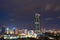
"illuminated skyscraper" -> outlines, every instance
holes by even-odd
[[[37,13],[35,15],[35,31],[36,33],[40,33],[40,28],[41,30],[40,25],[40,15],[41,14]]]

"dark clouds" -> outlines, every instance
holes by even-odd
[[[45,20],[49,21],[54,20],[53,18],[46,18]]]
[[[60,16],[56,17],[60,19]]]
[[[23,12],[21,13],[29,12],[33,12],[34,10],[32,9],[36,8],[34,9],[39,8],[41,9],[39,10],[52,11],[60,10],[60,0],[3,0],[1,4],[1,5],[0,9],[1,8],[6,12],[10,12],[8,13],[14,12],[18,13],[16,14]]]
[[[24,24],[25,25],[25,24],[27,25],[28,24],[29,25],[29,24],[32,24],[32,26],[33,26],[33,22],[34,22],[34,14],[35,14],[35,12],[39,12],[41,14],[41,22],[43,27],[44,26],[44,27],[47,26],[45,24],[47,22],[49,24],[49,23],[51,24],[53,22],[54,25],[56,23],[57,24],[58,23],[58,26],[60,21],[58,21],[58,19],[56,19],[56,17],[59,18],[59,17],[57,17],[58,16],[60,15],[60,12],[59,11],[60,11],[60,0],[0,0],[0,19],[1,19],[0,23],[11,24],[13,25],[13,24]],[[50,20],[50,22],[48,22],[48,20]],[[54,22],[53,20],[55,20]],[[32,29],[33,27],[31,27]],[[47,19],[45,20],[45,19]],[[54,19],[52,20],[52,19]],[[47,20],[47,21],[46,20]],[[57,20],[57,21],[56,20]],[[57,21],[58,21],[58,22]],[[50,22],[51,22],[51,23]],[[26,26],[25,26],[26,27]]]

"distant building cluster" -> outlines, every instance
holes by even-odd
[[[1,34],[5,35],[3,34],[14,35],[22,35],[31,37],[34,36],[32,37],[37,37],[38,34],[47,33],[45,32],[53,33],[57,34],[55,33],[60,33],[60,31],[52,30],[50,30],[42,29],[40,25],[40,14],[36,13],[35,16],[35,25],[34,30],[22,29],[21,30],[14,27],[13,26],[11,30],[8,26],[7,28],[3,25],[1,29],[0,30],[0,34]]]

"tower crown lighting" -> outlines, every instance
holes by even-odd
[[[35,16],[40,16],[40,14],[38,13],[36,13]]]

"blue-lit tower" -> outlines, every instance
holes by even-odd
[[[12,30],[14,31],[14,35],[15,34],[16,26],[15,28],[14,26]]]

